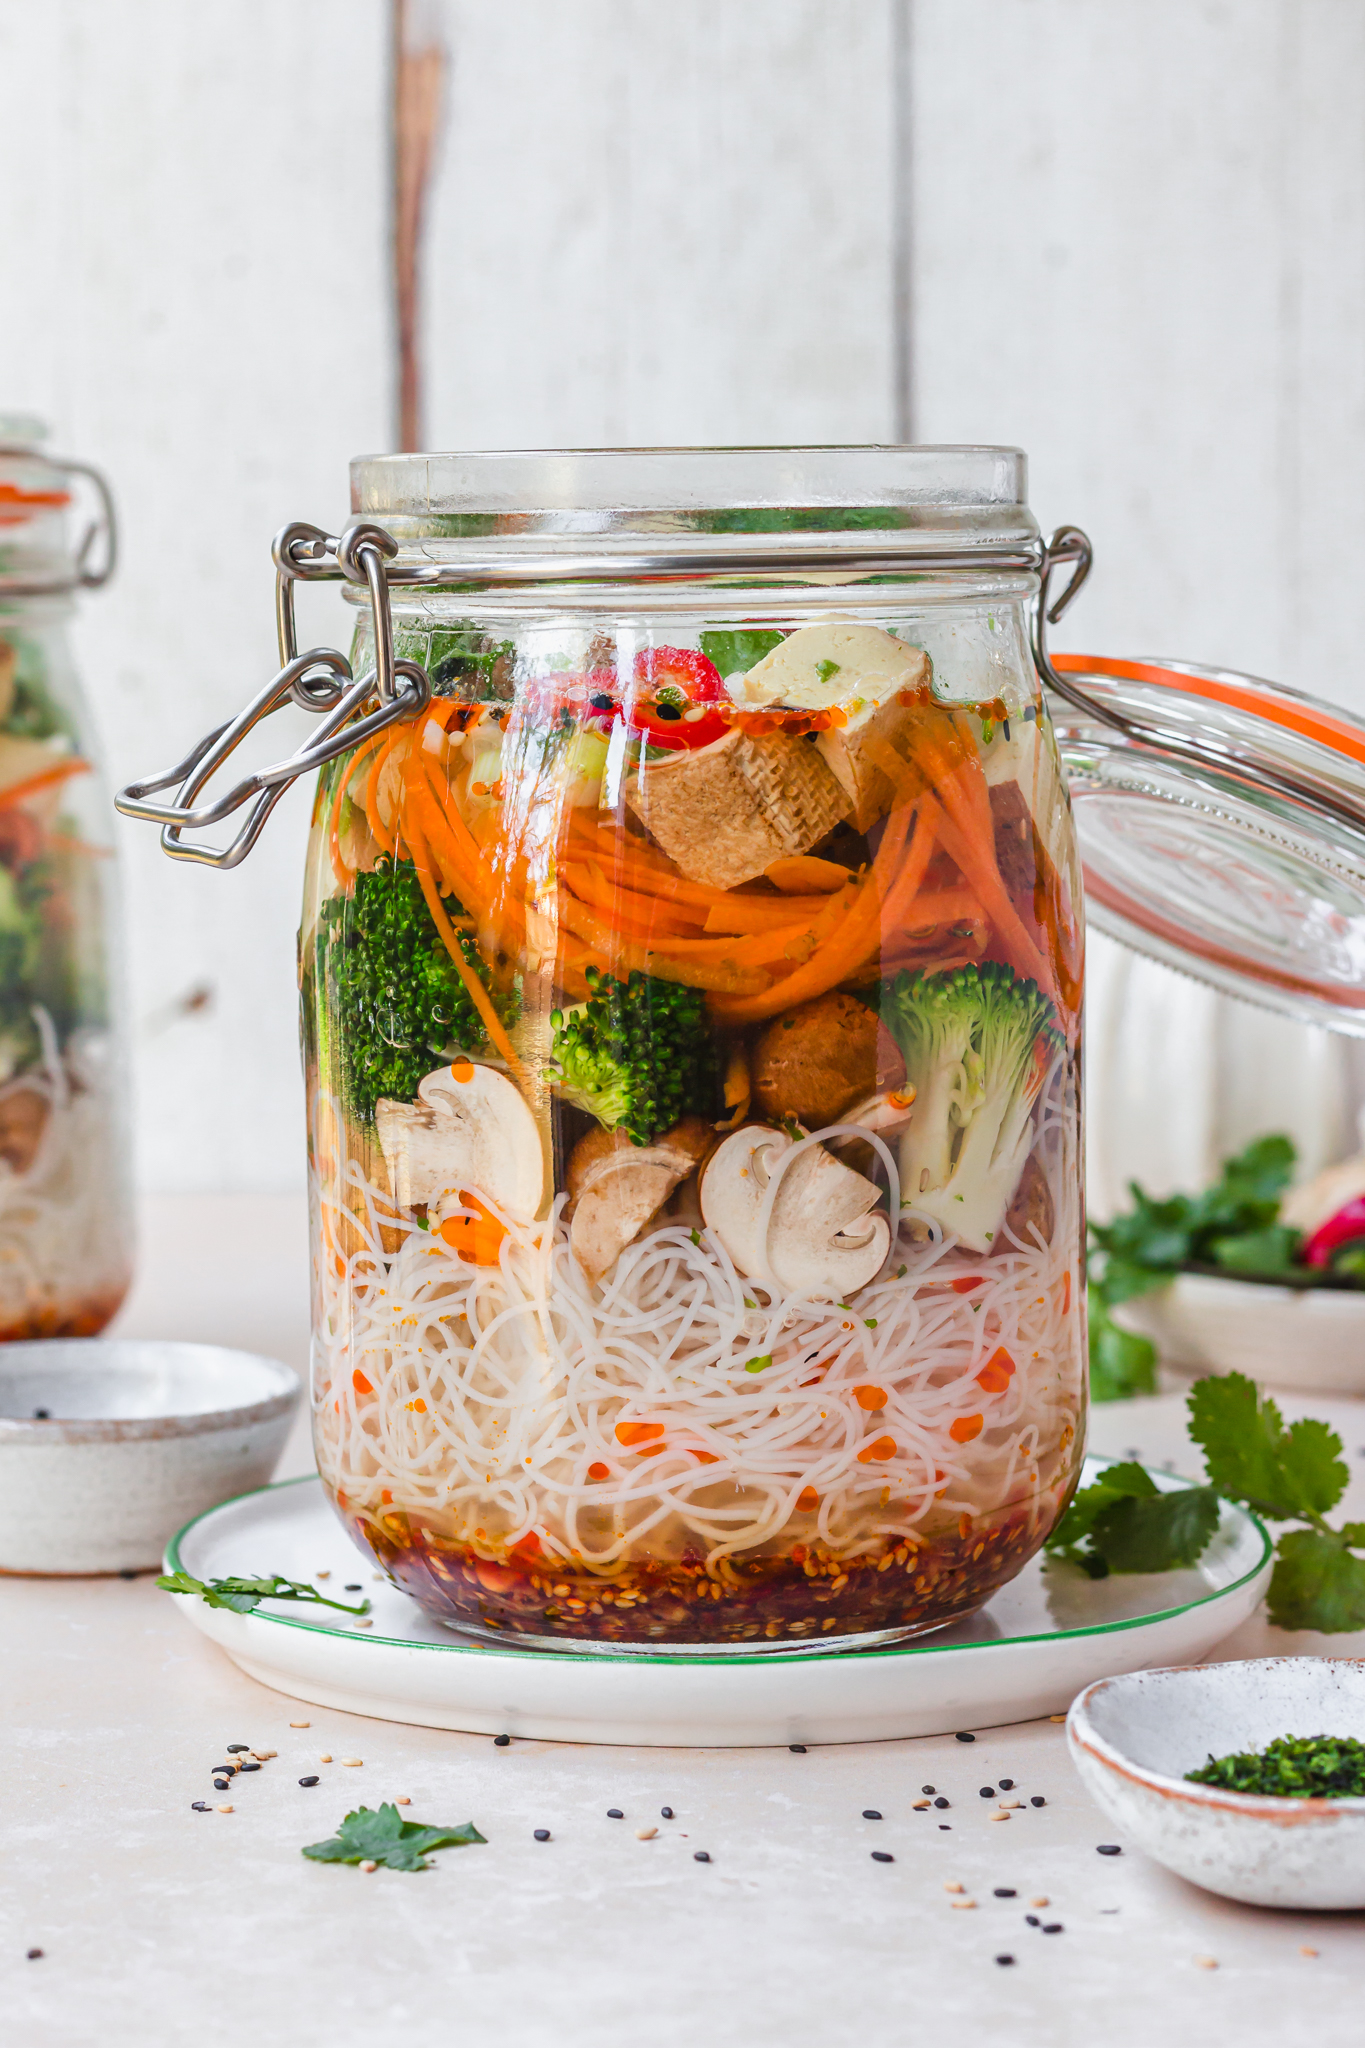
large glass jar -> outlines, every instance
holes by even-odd
[[[811,1648],[925,1630],[978,1607],[1041,1546],[1075,1488],[1086,1388],[1079,1101],[1081,898],[1068,799],[1030,645],[1041,553],[1017,450],[699,451],[373,458],[353,465],[353,508],[399,543],[387,566],[397,655],[427,670],[431,699],[325,767],[317,790],[300,951],[313,1217],[315,1442],[322,1479],[349,1529],[423,1605],[453,1625],[569,1645]],[[352,658],[358,676],[376,661],[368,613]]]
[[[131,1202],[124,1069],[110,978],[116,953],[116,889],[109,812],[88,713],[67,641],[74,589],[104,582],[113,561],[108,493],[92,471],[41,454],[42,428],[34,421],[0,418],[0,1339],[94,1335],[112,1318],[128,1288],[131,1262]],[[74,548],[67,534],[71,474],[89,477],[104,499],[104,535],[92,527]]]

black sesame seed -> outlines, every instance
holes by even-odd
[[[932,1795],[936,1789],[933,1785],[927,1784],[921,1787],[922,1793],[926,1795]]]
[[[303,1787],[311,1787],[317,1785],[320,1781],[319,1776],[315,1774],[305,1776],[299,1779],[298,1783]]]
[[[624,1817],[623,1810],[613,1808],[607,1810],[607,1817],[620,1819]]]
[[[954,1738],[960,1742],[969,1743],[973,1743],[976,1739],[975,1734],[968,1732],[957,1732]]]
[[[992,1798],[996,1796],[996,1788],[992,1786],[980,1787],[979,1794],[980,1797],[986,1799]]]
[[[1011,1898],[1017,1896],[1017,1891],[1013,1888],[995,1888],[994,1895],[999,1898]]]
[[[43,1959],[45,1953],[41,1948],[35,1947],[29,1949],[26,1953],[26,1959],[31,1960]]]
[[[670,1819],[674,1818],[674,1811],[670,1806],[665,1806],[660,1809],[662,1819]]]
[[[695,1861],[709,1863],[711,1860],[709,1853],[703,1850],[693,1852]]]
[[[214,1789],[218,1791],[226,1791],[229,1787],[229,1781],[225,1778],[214,1778],[213,1783]]]
[[[344,1587],[344,1590],[353,1591],[361,1591],[363,1588],[360,1582],[347,1582]]]
[[[34,1408],[33,1415],[33,1419],[50,1419],[50,1411],[42,1407]]]
[[[504,1733],[494,1737],[493,1742],[494,1746],[504,1747],[510,1745],[511,1739],[510,1735]]]
[[[947,1809],[950,1805],[950,1801],[941,1795],[934,1800],[935,1807],[939,1809]]]
[[[1039,1794],[1031,1796],[1030,1803],[1033,1807],[1038,1808],[1045,1806],[1046,1802],[1045,1798]]]
[[[1062,1923],[1048,1923],[1043,1925],[1042,1930],[1045,1934],[1053,1934],[1064,1931]]]
[[[238,1767],[241,1773],[248,1773],[258,1771],[262,1768],[259,1762],[244,1762]]]
[[[939,1831],[951,1831],[950,1824],[939,1823]]]
[[[1120,1845],[1106,1843],[1097,1845],[1097,1853],[1107,1856],[1114,1856],[1121,1853]]]
[[[1024,1916],[1026,1924],[1036,1928],[1041,1924],[1037,1915],[1033,1914],[1027,1914]]]
[[[995,1957],[996,1964],[1003,1966],[1010,1966],[1014,1964],[1016,1958],[1011,1954],[1000,1954]]]
[[[121,1580],[132,1582],[136,1580],[138,1574],[135,1570],[129,1569],[122,1569],[117,1573]]]
[[[1002,732],[1006,743],[1009,743],[1011,738],[1009,720],[1007,718],[1002,721]]]
[[[534,1839],[538,1841],[548,1841],[552,1838],[549,1829],[539,1828],[533,1831]]]
[[[883,1817],[881,1813],[874,1809],[864,1809],[862,1812],[862,1817],[867,1820],[875,1820],[880,1821]]]
[[[796,1754],[807,1754],[807,1746],[803,1744],[790,1744],[789,1747],[790,1752]]]
[[[890,1863],[895,1860],[892,1853],[884,1851],[874,1851],[870,1853],[872,1859],[881,1863]]]
[[[656,703],[655,714],[665,720],[681,720],[682,714],[681,708],[666,702]]]
[[[1002,1777],[999,1781],[999,1787],[1001,1790],[1008,1791],[1014,1788],[1015,1781],[1011,1778],[1006,1778]]]
[[[191,1810],[199,1812],[206,1812],[210,1811],[210,1807],[206,1802],[200,1801],[191,1802]]]
[[[242,1743],[226,1744],[226,1754],[230,1756],[249,1753],[250,1745]]]

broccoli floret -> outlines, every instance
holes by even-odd
[[[1033,981],[1019,978],[1007,966],[988,962],[935,973],[903,972],[881,988],[881,1018],[902,1052],[915,1097],[911,1120],[900,1141],[902,1205],[930,1216],[972,1250],[989,1250],[1002,1223],[1029,1150],[1031,1112],[1047,1068],[1063,1043],[1052,1006]]]
[[[372,1123],[378,1098],[413,1101],[422,1078],[453,1051],[479,1051],[487,1044],[485,1027],[431,917],[413,863],[383,858],[374,871],[357,874],[353,896],[334,899],[322,908],[317,945],[319,978],[340,1051],[342,1095],[350,1111],[363,1123]],[[459,932],[460,948],[470,968],[487,987],[490,973],[472,938]],[[515,1015],[515,999],[493,998],[504,1023]],[[446,897],[443,905],[453,920],[465,915],[456,898]]]
[[[562,1098],[596,1117],[605,1127],[622,1129],[641,1147],[689,1114],[711,1117],[716,1112],[717,1068],[704,997],[701,991],[632,971],[626,983],[592,968],[587,973],[589,1000],[566,1011],[553,1011],[550,1079]]]

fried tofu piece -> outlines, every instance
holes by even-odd
[[[849,815],[849,798],[813,743],[782,732],[753,736],[737,728],[710,746],[645,763],[626,787],[627,804],[689,881],[727,890],[760,876],[777,859],[806,853]]]

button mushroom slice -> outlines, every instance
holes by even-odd
[[[495,1068],[461,1058],[426,1075],[419,1086],[417,1103],[406,1104],[383,1098],[376,1105],[376,1122],[396,1201],[406,1209],[422,1203],[435,1211],[445,1197],[458,1198],[465,1190],[480,1195],[508,1215],[525,1221],[536,1217],[544,1191],[544,1157],[535,1118],[516,1086]]]
[[[707,1164],[700,1186],[703,1215],[742,1275],[809,1298],[841,1299],[874,1279],[889,1251],[890,1231],[886,1218],[871,1213],[880,1196],[875,1184],[841,1163],[822,1145],[805,1145],[785,1167],[782,1158],[793,1149],[793,1139],[785,1132],[750,1124],[724,1141]],[[773,1177],[779,1177],[776,1195],[767,1201]]]
[[[682,1181],[695,1170],[713,1140],[713,1130],[701,1118],[689,1117],[645,1146],[635,1145],[626,1132],[597,1129],[578,1142],[570,1158],[566,1180],[571,1198],[570,1246],[585,1276],[595,1284],[608,1273],[623,1250],[657,1214]]]

